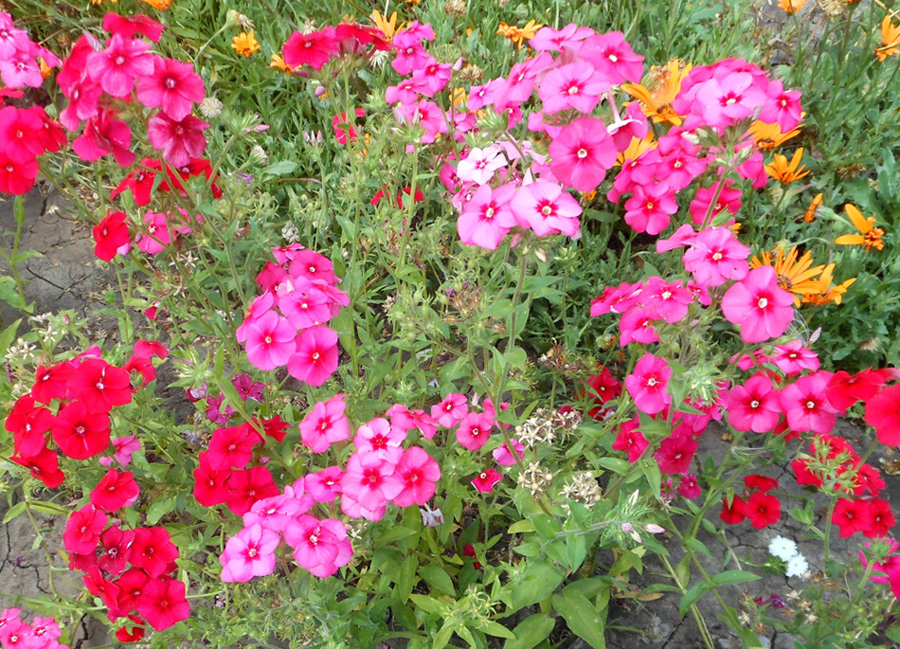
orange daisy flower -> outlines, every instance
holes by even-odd
[[[242,32],[233,38],[231,47],[240,55],[242,55],[248,58],[261,48],[257,40],[255,39],[254,30],[251,29],[248,33]]]
[[[627,159],[635,160],[641,155],[646,152],[657,147],[658,143],[653,138],[652,132],[648,132],[644,139],[633,137],[629,145],[626,150],[618,154],[616,159],[615,166],[622,166]]]
[[[791,14],[795,13],[802,9],[805,4],[806,4],[807,0],[780,0],[778,6],[779,8],[783,9],[786,13]]]
[[[779,181],[786,184],[792,183],[804,177],[810,173],[805,167],[800,164],[804,150],[803,147],[796,150],[789,164],[785,155],[775,154],[773,162],[765,166],[765,170],[770,176]]]
[[[532,18],[525,26],[521,28],[509,25],[503,22],[499,23],[497,34],[507,38],[521,49],[525,40],[529,40],[535,36],[537,32],[544,25],[536,23]]]
[[[881,25],[882,39],[882,46],[875,48],[875,54],[881,63],[889,56],[900,54],[900,25],[896,26],[892,24],[890,17],[886,15]]]
[[[754,138],[756,146],[761,150],[768,151],[780,146],[790,139],[800,134],[800,127],[795,128],[783,134],[778,124],[771,124],[757,120],[750,125],[749,132]]]
[[[802,297],[802,302],[817,305],[823,305],[832,302],[837,305],[840,305],[842,301],[842,296],[846,293],[848,288],[855,282],[857,278],[851,278],[836,286],[832,285],[835,264],[828,264],[822,272],[820,278],[822,289],[821,293],[811,294],[807,294]]]
[[[813,199],[809,207],[803,217],[805,223],[810,223],[814,221],[816,216],[816,212],[817,208],[823,204],[823,193],[819,192]]]
[[[693,66],[679,59],[672,59],[664,67],[652,66],[645,85],[626,83],[619,86],[627,93],[640,102],[644,114],[656,123],[667,122],[677,126],[682,123],[682,118],[672,108],[671,104],[680,91],[682,82]]]
[[[852,223],[858,230],[859,234],[842,235],[835,240],[835,243],[839,245],[863,245],[867,253],[873,247],[879,250],[883,250],[884,245],[881,239],[884,234],[884,229],[874,227],[875,221],[875,217],[864,218],[861,212],[854,205],[846,204],[845,210]]]

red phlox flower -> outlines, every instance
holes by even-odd
[[[161,631],[189,617],[190,613],[190,606],[185,597],[186,587],[183,582],[169,578],[161,579],[153,579],[148,581],[144,587],[136,609],[156,631]]]
[[[209,444],[208,458],[210,467],[214,470],[226,470],[230,468],[245,468],[252,458],[252,448],[263,441],[259,433],[245,423],[240,425],[215,430]]]
[[[113,407],[127,404],[131,402],[132,396],[128,373],[117,367],[113,366],[98,358],[88,358],[81,361],[78,366],[78,371],[73,374],[67,383],[70,393],[93,409],[109,411]]]
[[[43,120],[31,110],[7,106],[0,109],[0,146],[8,157],[13,161],[24,164],[30,163],[38,156],[44,153],[45,148],[41,136],[43,129]]]
[[[730,507],[727,498],[723,498],[723,506],[719,516],[723,522],[730,525],[739,524],[746,519],[745,509],[747,505],[746,501],[739,496],[734,495]]]
[[[264,466],[256,466],[249,469],[233,471],[227,482],[227,488],[226,505],[233,514],[241,516],[251,510],[254,503],[260,500],[278,495],[280,493],[268,468]]]
[[[226,483],[231,475],[231,470],[216,470],[211,467],[208,452],[204,451],[198,455],[199,466],[193,472],[195,483],[193,494],[200,504],[207,507],[211,507],[226,502],[229,491]]]
[[[102,26],[104,30],[113,34],[117,34],[126,40],[132,38],[138,34],[143,35],[150,39],[152,42],[157,43],[164,29],[163,24],[144,15],[123,16],[109,11],[104,17]]]
[[[628,451],[628,460],[632,463],[636,462],[642,455],[649,445],[648,441],[638,428],[640,424],[638,419],[635,418],[620,425],[616,439],[612,445],[612,450],[624,451]]]
[[[99,536],[102,548],[98,563],[99,568],[105,572],[114,575],[120,574],[126,569],[134,536],[134,530],[123,530],[117,525],[112,525]]]
[[[764,493],[769,491],[778,487],[778,483],[777,479],[757,474],[752,474],[744,477],[744,482],[746,487],[751,490],[757,490]]]
[[[131,472],[120,472],[111,467],[104,477],[90,493],[90,502],[97,508],[110,512],[129,506],[135,502],[139,493],[139,488]]]
[[[65,531],[63,535],[64,547],[68,552],[82,554],[91,554],[95,552],[102,532],[106,526],[108,520],[108,516],[89,503],[71,514],[67,522]]]
[[[358,136],[357,132],[346,113],[340,113],[333,118],[332,123],[333,129],[337,142],[342,145],[347,145],[348,138],[350,142],[355,142]],[[364,109],[358,108],[354,110],[357,124],[365,115]]]
[[[486,469],[477,475],[472,481],[473,486],[475,486],[476,490],[482,493],[492,493],[495,486],[504,476],[494,469]]]
[[[63,453],[69,457],[81,460],[100,454],[109,446],[110,438],[110,420],[107,411],[97,412],[90,412],[83,401],[69,403],[61,408],[51,427],[52,437]]]
[[[885,371],[868,368],[852,376],[843,370],[836,371],[832,376],[826,389],[826,398],[841,414],[858,401],[868,402],[880,392],[886,380],[886,375]]]
[[[159,112],[148,121],[148,138],[151,145],[157,150],[162,151],[164,160],[175,167],[181,167],[189,164],[193,158],[201,158],[206,148],[206,139],[202,132],[209,128],[209,124],[192,115],[188,115],[180,120],[176,120],[170,117],[165,113]]]
[[[119,587],[103,577],[99,567],[95,565],[90,567],[87,572],[88,574],[83,577],[83,582],[88,591],[93,595],[100,598],[108,609],[112,612],[116,610],[119,593]]]
[[[423,449],[413,446],[403,451],[402,457],[395,468],[395,473],[403,482],[403,491],[393,498],[393,503],[399,507],[406,507],[414,504],[423,505],[434,495],[436,488],[436,482],[441,478],[441,472],[438,463]]]
[[[135,610],[142,596],[144,588],[151,579],[144,570],[137,568],[128,568],[115,583],[119,588],[119,593],[118,610],[123,611],[130,611]]]
[[[126,624],[118,628],[115,633],[116,639],[121,643],[129,643],[141,641],[144,637],[145,633],[145,629],[143,624],[144,620],[140,617],[136,615],[127,615],[128,619],[135,624],[130,626]]]
[[[293,33],[283,47],[282,53],[285,64],[291,68],[296,69],[302,66],[307,65],[316,70],[320,70],[329,59],[336,53],[338,44],[334,27],[329,27],[306,34],[298,32]]]
[[[65,475],[58,467],[58,457],[55,452],[45,447],[39,453],[29,456],[13,455],[9,458],[14,462],[30,469],[31,474],[34,478],[42,481],[47,488],[53,489],[59,486],[65,479]]]
[[[614,378],[608,367],[602,366],[598,363],[598,365],[601,369],[600,373],[589,377],[589,385],[592,393],[599,402],[604,404],[610,401],[618,398],[622,390],[622,384]]]
[[[157,578],[168,572],[170,563],[179,557],[178,548],[172,543],[168,531],[162,527],[151,527],[134,529],[134,540],[132,544],[129,560],[134,567],[143,569],[152,578]]]
[[[658,464],[661,472],[665,474],[683,474],[687,473],[698,447],[696,440],[690,435],[673,433],[661,442],[660,447],[654,455],[654,458]]]
[[[11,159],[5,151],[0,150],[0,192],[16,195],[22,195],[31,190],[39,172],[39,166],[35,158],[24,163]]]
[[[859,532],[871,529],[872,525],[872,509],[869,501],[858,499],[839,498],[832,514],[831,522],[839,527],[841,538],[848,538]]]
[[[130,241],[130,234],[127,222],[127,216],[124,212],[116,211],[108,214],[98,225],[93,228],[93,235],[95,242],[95,254],[101,260],[109,262],[120,252],[127,252]]]
[[[774,524],[780,519],[781,511],[781,505],[779,500],[774,495],[759,491],[750,495],[744,508],[744,513],[755,529],[761,529]]]
[[[900,385],[894,385],[881,391],[866,403],[865,414],[865,420],[867,424],[875,429],[878,440],[883,444],[890,446],[900,446]]]
[[[19,398],[6,420],[4,426],[9,432],[13,433],[15,450],[19,454],[26,457],[34,456],[41,452],[46,446],[46,440],[45,433],[49,431],[56,420],[49,409],[37,405],[33,396],[27,394]]]
[[[867,538],[883,538],[889,533],[892,527],[897,523],[890,502],[882,498],[875,498],[870,501],[871,525],[868,529],[863,530],[863,535]]]

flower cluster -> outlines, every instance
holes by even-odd
[[[133,111],[136,105],[158,110],[147,120],[148,139],[152,147],[161,152],[166,162],[177,169],[186,166],[205,152],[206,142],[203,132],[209,125],[192,114],[193,105],[201,102],[205,96],[204,83],[191,64],[151,54],[152,43],[158,42],[163,30],[161,23],[141,15],[126,17],[111,13],[104,18],[103,28],[112,35],[103,43],[86,33],[81,36],[64,62],[57,78],[61,91],[70,100],[60,115],[61,123],[71,132],[77,131],[84,123],[84,131],[73,142],[74,151],[84,160],[94,161],[111,154],[120,166],[125,167],[134,163],[131,126],[119,117],[122,111]]]
[[[295,73],[306,72],[305,67],[320,71],[329,60],[350,55],[369,56],[374,52],[387,50],[390,46],[380,30],[356,24],[342,24],[335,27],[330,26],[323,29],[306,33],[294,32],[285,44],[282,51],[282,60],[286,69]]]
[[[286,366],[290,375],[315,387],[324,383],[336,369],[338,364],[338,335],[324,324],[337,315],[341,307],[349,305],[349,296],[337,287],[340,280],[335,277],[331,261],[318,253],[293,244],[287,247],[273,249],[278,264],[270,262],[256,279],[264,292],[253,301],[244,321],[237,331],[237,340],[245,345],[248,360],[258,369],[270,370]]]
[[[30,469],[33,476],[50,488],[58,487],[66,478],[59,467],[59,455],[47,445],[51,438],[60,452],[69,458],[83,460],[99,455],[110,447],[110,413],[113,408],[131,403],[133,389],[131,375],[137,377],[138,385],[144,386],[156,377],[155,368],[150,359],[154,356],[164,358],[167,352],[161,344],[139,341],[130,360],[121,369],[102,360],[99,348],[93,347],[74,358],[49,367],[39,366],[31,390],[17,400],[5,423],[6,429],[13,434],[15,452],[11,460]]]
[[[31,624],[26,623],[20,618],[21,612],[18,608],[3,609],[0,613],[0,645],[5,649],[25,648],[30,649],[69,649],[67,645],[60,644],[58,640],[62,633],[59,626],[53,617],[41,618],[35,617]]]
[[[159,632],[188,617],[191,609],[185,597],[186,585],[174,577],[179,551],[164,527],[139,527],[135,529],[124,529],[118,520],[110,520],[109,514],[127,505],[137,497],[137,487],[130,473],[119,474],[115,469],[111,469],[90,495],[90,502],[70,516],[63,536],[64,546],[69,555],[69,569],[85,572],[83,583],[91,594],[101,599],[107,608],[110,621],[127,617],[132,628],[122,627],[117,632],[117,638],[123,642],[139,640],[144,634],[144,620]]]
[[[748,518],[755,529],[759,530],[778,522],[781,514],[781,504],[777,497],[767,492],[778,487],[778,483],[776,479],[759,475],[751,475],[744,478],[746,490],[744,496],[734,495],[730,501],[726,497],[723,501],[723,506],[720,517],[724,522],[731,525],[740,523]]]

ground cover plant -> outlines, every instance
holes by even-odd
[[[104,622],[119,644],[253,646],[551,647],[579,639],[596,648],[629,622],[611,613],[616,602],[673,599],[704,647],[718,646],[710,624],[723,621],[736,647],[762,647],[773,628],[797,647],[868,647],[899,642],[900,557],[887,481],[874,458],[900,445],[896,241],[900,20],[890,3],[783,1],[765,21],[747,23],[753,4],[611,2],[572,8],[561,3],[413,2],[399,4],[261,2],[228,8],[207,0],[124,0],[78,4],[9,0],[0,4],[0,191],[15,209],[0,296],[22,314],[3,326],[3,477],[9,501],[4,523],[27,516],[49,563],[51,596],[20,599],[0,616],[0,642],[6,647],[67,647],[85,616]],[[92,238],[97,265],[115,278],[100,311],[40,313],[29,301],[19,267],[40,252],[20,249],[27,192],[52,190],[65,196]],[[734,531],[767,533],[767,556],[747,556],[730,543]],[[782,574],[791,588],[772,594],[752,590],[762,576]],[[86,323],[98,317],[116,324],[101,338]],[[662,571],[649,587],[635,585],[652,564]],[[726,445],[716,459],[702,451],[711,437]],[[780,534],[787,519],[800,526],[802,539]],[[63,530],[60,546],[43,536],[52,524]],[[815,542],[817,557],[805,555],[798,542]],[[834,552],[838,536],[854,551]]]

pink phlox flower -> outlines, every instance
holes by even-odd
[[[693,294],[679,282],[667,282],[661,278],[655,276],[647,279],[641,299],[645,309],[649,312],[654,319],[662,319],[671,324],[678,322],[688,314],[688,307],[693,301]]]
[[[11,106],[7,106],[0,109],[0,135],[6,155],[13,160],[24,163],[30,162],[45,151],[41,136],[43,129],[43,120],[39,115],[31,110],[19,109]]]
[[[539,75],[545,72],[554,63],[553,58],[548,52],[543,52],[537,56],[530,58],[521,63],[514,64],[510,69],[509,76],[505,79],[498,79],[494,81],[494,105],[501,108],[512,106],[517,106],[530,98]]]
[[[657,252],[660,254],[676,249],[676,248],[689,246],[690,244],[697,235],[693,228],[690,224],[682,224],[668,239],[657,239]]]
[[[343,475],[343,471],[340,466],[332,466],[317,472],[308,474],[304,477],[304,485],[307,492],[316,502],[332,502],[341,492],[341,479]]]
[[[404,406],[400,404],[396,404],[387,410],[386,415],[390,418],[392,427],[406,432],[416,427],[426,439],[432,439],[436,433],[437,423],[434,419],[423,410],[410,411]]]
[[[276,562],[275,551],[280,543],[282,537],[276,532],[264,527],[257,523],[245,528],[235,536],[228,540],[221,559],[223,570],[221,576],[222,581],[229,582],[247,582],[255,576],[265,576],[273,573]]]
[[[369,512],[375,512],[383,508],[386,503],[394,499],[404,489],[404,484],[401,478],[395,474],[395,465],[372,453],[354,453],[348,460],[346,471],[341,479],[341,488],[342,498],[347,498],[358,503],[365,510]],[[364,513],[363,517],[369,518]]]
[[[338,365],[338,336],[336,332],[324,325],[315,325],[299,332],[296,339],[296,352],[292,354],[288,362],[288,370],[290,375],[312,386],[319,386],[329,379],[336,370]]]
[[[492,456],[497,463],[502,466],[511,466],[517,464],[516,456],[521,460],[524,455],[524,445],[516,440],[511,438],[510,442],[516,455],[513,455],[508,446],[504,441],[492,451]]]
[[[781,130],[786,133],[796,127],[802,119],[803,113],[800,101],[801,91],[785,91],[781,81],[776,79],[769,82],[766,92],[768,99],[764,104],[758,120],[768,123],[777,123]]]
[[[98,460],[102,466],[111,466],[114,461],[119,463],[124,468],[131,462],[132,454],[140,449],[141,444],[134,434],[126,436],[111,439],[115,451],[112,458],[103,457]]]
[[[614,31],[608,33],[591,36],[583,41],[578,49],[579,56],[593,65],[597,72],[605,78],[610,85],[617,85],[629,80],[639,84],[643,75],[643,61],[644,57],[635,53],[621,32]]]
[[[826,398],[825,392],[832,374],[824,371],[819,371],[813,374],[801,377],[796,382],[785,387],[781,393],[780,402],[790,429],[796,432],[803,432],[810,431],[827,434],[834,428],[837,418],[837,411]]]
[[[476,413],[470,412],[462,418],[456,431],[456,440],[460,445],[469,450],[478,450],[486,443],[490,436],[495,422],[492,413],[488,412]]]
[[[392,62],[395,71],[402,75],[408,74],[423,64],[429,57],[422,46],[422,41],[431,41],[435,40],[435,33],[429,24],[421,24],[417,21],[413,21],[410,25],[393,36],[392,44],[397,53],[396,57]]]
[[[653,323],[656,318],[656,313],[641,306],[634,306],[623,313],[619,320],[620,334],[619,342],[622,348],[633,342],[638,342],[647,344],[659,341],[660,339]]]
[[[195,72],[192,64],[180,62],[176,60],[156,57],[153,74],[137,79],[137,99],[147,107],[158,107],[174,121],[180,121],[191,113],[193,104],[198,104],[205,98],[205,88],[202,78]]]
[[[691,201],[689,208],[693,222],[698,225],[711,222],[718,215],[725,211],[732,215],[736,214],[742,205],[741,197],[742,193],[740,189],[734,187],[730,179],[718,182],[709,187],[700,188],[697,192],[695,199]],[[714,205],[710,205],[719,186],[719,182],[725,182]]]
[[[244,513],[242,518],[245,529],[257,524],[267,530],[275,532],[283,532],[291,519],[310,510],[314,504],[313,498],[301,492],[301,496],[283,494],[263,499],[254,503],[249,512]]]
[[[817,354],[804,346],[801,340],[794,340],[783,345],[776,345],[770,358],[773,363],[787,375],[799,374],[804,370],[808,370],[814,372],[818,370],[820,365]]]
[[[265,386],[262,382],[254,381],[250,375],[245,373],[241,373],[233,377],[231,381],[241,400],[245,402],[249,399],[260,402]]]
[[[741,178],[747,179],[751,181],[751,185],[755,190],[765,186],[769,179],[769,177],[765,170],[765,166],[762,153],[758,150],[754,150],[748,158],[741,164],[735,170]]]
[[[401,103],[404,104],[412,104],[418,100],[418,93],[420,86],[411,79],[405,79],[395,86],[388,86],[385,91],[385,101],[389,104]]]
[[[617,155],[612,141],[602,120],[587,116],[582,116],[564,127],[550,145],[548,150],[551,160],[550,166],[554,174],[561,182],[582,192],[592,191],[601,183],[607,171],[613,167]]]
[[[658,178],[663,179],[669,188],[677,192],[687,187],[692,181],[706,170],[707,160],[698,156],[702,149],[684,137],[682,131],[676,127],[671,131],[658,139],[658,145],[654,151],[659,156],[660,166],[656,173]]]
[[[494,99],[498,86],[494,79],[482,85],[471,87],[469,93],[466,106],[469,111],[476,111],[493,104]]]
[[[762,266],[752,270],[740,281],[729,288],[722,299],[722,309],[725,316],[732,323],[741,325],[741,337],[744,342],[752,343],[761,342],[784,334],[794,317],[792,294],[779,287],[774,268],[770,266]]]
[[[638,102],[632,102],[626,107],[624,117],[614,112],[614,121],[607,125],[607,131],[612,138],[617,152],[624,153],[634,139],[642,140],[649,132],[649,124]]]
[[[481,185],[462,210],[457,222],[457,230],[462,244],[478,246],[490,250],[496,250],[500,242],[515,224],[515,218],[510,208],[510,202],[516,190],[514,184],[509,183],[493,189],[488,185]]]
[[[887,555],[882,562],[876,561],[872,562],[872,574],[869,580],[876,583],[889,583],[895,574],[900,574],[900,555],[897,554],[900,549],[900,542],[891,538],[881,538],[881,542],[886,543],[888,551]],[[861,548],[858,552],[860,561],[864,569],[868,569],[869,563],[866,554]],[[865,548],[871,550],[872,541],[866,543]]]
[[[190,114],[179,120],[172,119],[165,113],[159,112],[148,121],[148,138],[151,145],[162,152],[166,162],[175,167],[181,167],[189,164],[192,158],[201,158],[206,148],[206,139],[202,132],[209,128],[209,124]]]
[[[132,135],[130,127],[123,121],[115,118],[116,111],[104,109],[87,121],[83,134],[72,142],[72,147],[81,158],[87,161],[95,161],[108,154],[112,153],[117,163],[123,167],[131,165],[135,159],[135,154],[130,150]]]
[[[703,493],[697,479],[697,475],[688,474],[684,474],[681,479],[678,486],[678,494],[687,499],[693,500],[699,497]]]
[[[347,537],[346,528],[341,521],[334,519],[319,520],[309,514],[293,519],[285,532],[285,540],[294,550],[294,557],[298,564],[315,576],[322,578],[328,577],[350,561],[353,555],[352,545]]]
[[[267,292],[255,298],[251,304],[246,315],[243,323],[236,329],[236,338],[238,343],[243,343],[247,340],[252,324],[264,314],[272,309],[275,303],[275,296]]]
[[[493,493],[494,486],[504,477],[499,472],[494,469],[487,469],[478,474],[475,479],[471,481],[476,490],[482,493]]]
[[[625,380],[625,387],[635,402],[636,407],[641,411],[650,415],[660,412],[671,403],[671,397],[667,391],[668,381],[671,375],[671,369],[665,359],[656,357],[648,352],[637,363],[632,374],[628,375]]]
[[[438,134],[446,134],[448,130],[446,115],[439,105],[434,102],[426,100],[422,100],[412,104],[401,105],[393,111],[395,115],[402,123],[420,126],[424,131],[420,142],[426,144],[435,142]]]
[[[338,45],[334,27],[328,26],[323,29],[305,34],[298,32],[293,32],[283,47],[282,53],[285,64],[295,69],[307,65],[316,70],[320,70],[331,57],[336,53]]]
[[[673,191],[666,183],[661,182],[653,184],[635,186],[633,195],[623,204],[626,210],[625,219],[627,224],[638,233],[646,233],[652,235],[658,234],[668,227],[670,223],[670,216],[676,212],[678,208]]]
[[[473,148],[468,153],[457,165],[456,174],[460,180],[475,182],[479,185],[485,185],[490,181],[496,170],[505,167],[508,163],[507,159],[503,156],[499,147],[494,145],[484,148]]]
[[[769,359],[762,349],[753,350],[753,356],[746,354],[739,357],[736,355],[732,356],[729,362],[737,364],[738,368],[744,371],[748,371],[755,368],[762,368],[763,363],[768,363]]]
[[[315,453],[325,452],[333,443],[351,438],[349,422],[345,415],[346,405],[344,401],[345,395],[339,393],[325,402],[317,402],[311,411],[304,418],[299,426],[301,437],[301,443],[308,447]]]
[[[132,38],[138,34],[144,35],[154,43],[158,42],[165,27],[163,24],[144,15],[122,16],[113,12],[109,12],[104,17],[102,26],[104,30],[113,34],[118,34],[124,39]]]
[[[632,464],[638,460],[649,445],[648,441],[639,429],[640,423],[636,417],[621,424],[616,439],[612,445],[612,450],[624,451],[628,451],[628,459]]]
[[[712,77],[690,88],[692,99],[690,110],[685,113],[680,112],[673,102],[673,108],[680,114],[687,114],[683,127],[688,130],[705,124],[717,129],[733,125],[739,120],[749,118],[759,112],[767,100],[768,79],[757,67],[752,71],[737,62],[733,64],[727,60],[714,64]],[[682,93],[686,89],[683,82]]]
[[[510,205],[517,224],[521,227],[532,229],[539,238],[549,234],[562,233],[575,238],[579,232],[582,209],[578,202],[557,183],[541,180],[532,183],[521,187],[516,191]]]
[[[314,283],[303,277],[299,277],[295,279],[288,279],[277,286],[278,307],[288,320],[295,331],[327,322],[333,318],[330,299],[327,294]]]
[[[308,249],[295,252],[285,260],[290,262],[289,273],[292,278],[304,277],[312,282],[321,281],[333,287],[341,281],[334,275],[333,264],[328,258],[317,252]],[[350,303],[348,299],[344,306]],[[285,263],[283,260],[278,263]]]
[[[287,365],[296,351],[296,329],[287,319],[280,316],[274,311],[267,311],[249,325],[247,333],[246,352],[248,361],[260,370],[270,370]]]
[[[443,89],[451,78],[452,72],[452,65],[445,63],[439,63],[429,56],[429,61],[422,66],[416,68],[412,73],[411,81],[415,84],[417,92],[422,95],[428,97],[432,97]]]
[[[430,413],[433,420],[446,428],[451,428],[465,416],[468,412],[468,404],[465,396],[457,393],[448,393],[441,402],[433,406]]]
[[[152,75],[154,67],[154,56],[148,52],[152,45],[142,39],[124,38],[119,34],[115,34],[109,39],[106,49],[89,54],[87,60],[87,71],[92,80],[99,82],[104,91],[113,97],[122,98],[127,97],[133,90],[135,79]]]
[[[39,88],[43,82],[40,66],[35,58],[47,50],[29,41],[28,46],[23,49],[17,50],[7,58],[0,59],[0,77],[7,88],[13,89],[27,87]]]
[[[406,507],[413,504],[424,505],[434,494],[436,490],[436,482],[441,478],[441,472],[438,463],[422,448],[414,446],[403,451],[402,456],[395,469],[395,473],[403,482],[403,490],[393,498],[393,503],[399,507]]]
[[[401,446],[406,438],[406,431],[392,427],[389,421],[381,417],[377,417],[359,427],[353,439],[353,443],[358,452],[374,454],[381,459],[392,464],[397,464],[403,452]]]
[[[601,296],[591,301],[590,317],[594,317],[612,312],[618,314],[623,313],[639,303],[643,289],[643,282],[637,282],[633,284],[623,283],[616,287],[606,287]]]
[[[260,435],[247,424],[242,424],[235,426],[219,428],[214,431],[209,443],[208,452],[209,465],[214,470],[226,470],[232,468],[241,468],[246,467],[253,457],[252,449],[258,444],[263,443]]]
[[[27,49],[29,43],[31,42],[26,31],[15,27],[11,14],[4,12],[0,12],[0,59],[6,59],[12,55],[18,50]]]
[[[544,76],[538,89],[538,95],[543,104],[542,111],[547,114],[556,113],[563,110],[573,109],[585,114],[589,113],[599,104],[601,96],[611,86],[606,78],[598,74],[590,64],[582,61],[578,61],[560,66],[554,69],[552,73]]]
[[[596,34],[594,30],[588,27],[584,27],[571,23],[558,30],[546,26],[541,28],[529,42],[532,48],[537,51],[562,51],[566,48],[576,50],[585,39]]]
[[[139,233],[135,238],[135,244],[137,248],[146,253],[155,255],[164,250],[168,244],[172,242],[172,233],[169,227],[170,219],[168,213],[153,212],[149,211],[144,215],[145,232]]]
[[[633,159],[629,158],[625,159],[613,182],[613,186],[606,195],[609,202],[618,203],[622,195],[634,192],[633,188],[641,182],[635,178],[636,173],[639,177],[649,177],[648,183],[655,180],[660,161],[658,156],[652,148],[642,153]]]
[[[763,374],[755,374],[742,385],[735,385],[726,395],[724,400],[729,422],[733,428],[739,431],[752,431],[758,433],[763,433],[773,430],[781,415],[780,393],[773,385],[771,380]]]
[[[694,437],[688,434],[678,434],[674,432],[661,442],[660,447],[653,456],[659,466],[661,472],[665,474],[684,474],[688,472],[692,460],[698,448],[698,444]]]
[[[741,281],[751,272],[747,260],[750,249],[737,241],[732,230],[726,227],[706,228],[688,240],[688,249],[682,257],[686,270],[692,274],[695,282],[706,287],[720,286],[730,279]]]

